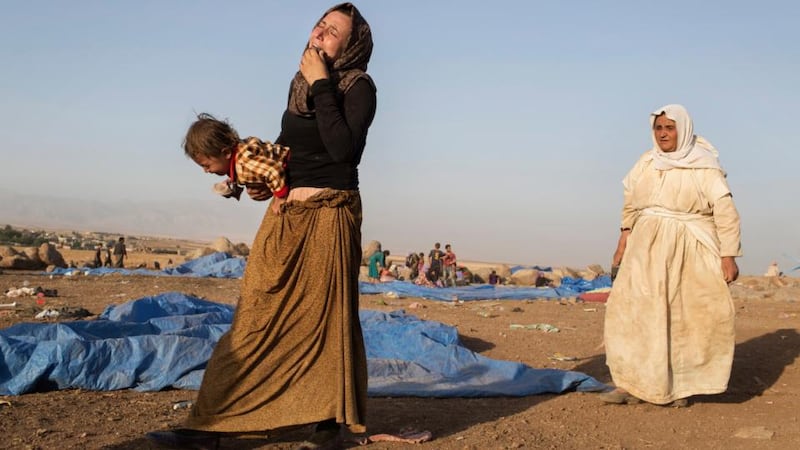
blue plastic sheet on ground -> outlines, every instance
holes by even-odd
[[[56,268],[51,273],[55,275],[72,275],[79,273],[86,275],[105,275],[110,274],[133,275],[161,276],[205,277],[228,278],[241,278],[244,272],[245,260],[239,257],[234,257],[224,252],[217,252],[187,262],[183,264],[161,270],[110,268],[106,267],[96,268]]]
[[[16,395],[31,392],[73,388],[92,390],[134,389],[142,392],[170,388],[199,389],[205,365],[219,337],[229,329],[233,316],[233,307],[204,300],[179,293],[166,293],[106,308],[98,320],[42,324],[22,323],[0,330],[0,395]],[[519,363],[489,359],[462,347],[455,328],[436,322],[424,321],[402,312],[388,313],[362,310],[361,318],[368,358],[369,396],[465,397],[520,396],[571,391],[597,391],[606,386],[586,374],[552,369],[535,369]]]
[[[519,286],[496,286],[481,284],[452,288],[429,288],[402,281],[383,283],[360,282],[360,290],[361,294],[377,294],[391,292],[408,297],[419,297],[428,299],[449,301],[456,300],[464,301],[494,299],[535,299],[575,297],[586,291],[611,286],[610,276],[602,276],[590,281],[564,277],[559,288],[542,288]],[[222,252],[218,252],[189,261],[181,265],[159,271],[143,269],[104,268],[56,268],[51,274],[58,275],[73,275],[80,273],[87,275],[103,275],[112,274],[129,275],[240,278],[244,275],[245,259]],[[536,266],[515,266],[522,268],[536,268],[540,270],[550,270]]]
[[[580,293],[604,287],[611,287],[610,277],[602,276],[590,281],[566,277],[562,279],[561,287],[555,288],[512,286],[502,286],[482,284],[451,288],[436,288],[420,286],[408,282],[398,281],[383,283],[360,282],[360,290],[361,294],[370,294],[395,293],[403,297],[418,297],[435,300],[452,301],[466,301],[496,299],[518,300],[531,299],[554,299],[572,297],[577,297]]]

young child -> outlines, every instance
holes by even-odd
[[[255,184],[266,184],[276,198],[285,198],[289,192],[285,171],[290,148],[262,141],[254,136],[242,140],[228,122],[221,121],[206,113],[200,113],[187,132],[183,146],[186,155],[203,168],[205,172],[228,177],[226,181],[215,184],[214,191],[228,198],[233,197],[239,199],[244,185]]]

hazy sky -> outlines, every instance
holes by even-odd
[[[378,107],[360,169],[365,241],[376,239],[396,254],[429,250],[434,242],[451,243],[461,259],[548,265],[609,264],[618,234],[623,176],[651,143],[648,113],[667,103],[683,103],[693,117],[696,131],[717,147],[743,221],[744,273],[762,273],[773,258],[785,269],[798,264],[788,255],[800,257],[798,154],[795,117],[800,100],[800,6],[790,1],[500,1],[370,0],[355,3],[372,26],[375,47],[369,70],[378,87]],[[166,202],[198,201],[197,222],[212,214],[230,218],[228,225],[209,227],[206,236],[253,236],[267,204],[216,198],[209,188],[216,180],[183,156],[180,141],[197,111],[228,118],[241,134],[276,139],[290,83],[309,32],[330,1],[138,1],[0,1],[0,153],[3,163],[0,189],[34,194],[109,201]],[[163,235],[181,236],[184,230],[165,228]]]

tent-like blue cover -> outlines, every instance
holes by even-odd
[[[74,388],[93,390],[135,389],[141,391],[153,391],[168,388],[198,389],[201,382],[204,368],[215,344],[232,323],[233,307],[196,298],[179,293],[166,293],[106,308],[98,320],[42,324],[22,323],[0,330],[0,395],[16,395],[30,392]],[[368,358],[370,396],[464,397],[523,396],[536,394],[602,390],[606,386],[589,376],[581,373],[551,369],[535,369],[520,363],[489,359],[462,347],[455,328],[436,322],[424,321],[402,312],[361,311],[361,317]]]
[[[563,277],[561,286],[557,288],[518,286],[499,286],[484,284],[480,284],[451,288],[435,288],[420,286],[408,282],[398,281],[383,283],[360,282],[360,294],[376,294],[393,292],[403,297],[417,297],[436,300],[451,301],[467,301],[493,299],[515,300],[532,299],[552,299],[572,297],[577,297],[580,293],[600,288],[612,286],[609,276],[602,276],[590,281]]]
[[[133,275],[164,276],[203,277],[230,278],[242,278],[246,261],[242,258],[232,256],[224,252],[217,252],[187,262],[183,264],[160,270],[113,268],[109,267],[91,268],[55,268],[51,273],[55,275],[72,275],[79,273],[86,275],[106,275],[110,274]]]
[[[419,286],[409,282],[397,281],[386,283],[376,283],[360,282],[360,292],[364,294],[376,294],[392,292],[402,296],[448,301],[457,300],[465,301],[491,299],[506,299],[510,300],[575,297],[586,291],[611,286],[610,276],[602,276],[590,281],[566,277],[562,279],[561,286],[557,288],[542,288],[519,286],[496,286],[480,284],[454,288],[434,288]],[[127,275],[172,276],[229,278],[241,278],[243,274],[246,260],[219,252],[189,261],[178,266],[160,271],[141,269],[135,270],[116,268],[75,269],[56,268],[52,273],[58,275],[72,275],[76,273],[82,273],[86,275],[105,275],[113,273]],[[551,270],[548,268],[534,267],[538,269]],[[520,265],[515,268],[528,268]]]

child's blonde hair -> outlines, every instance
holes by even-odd
[[[202,113],[197,116],[197,120],[190,126],[183,143],[185,154],[190,158],[194,160],[197,156],[202,155],[209,157],[218,157],[223,155],[223,151],[237,145],[240,141],[238,134],[228,122],[219,120],[207,113]]]

